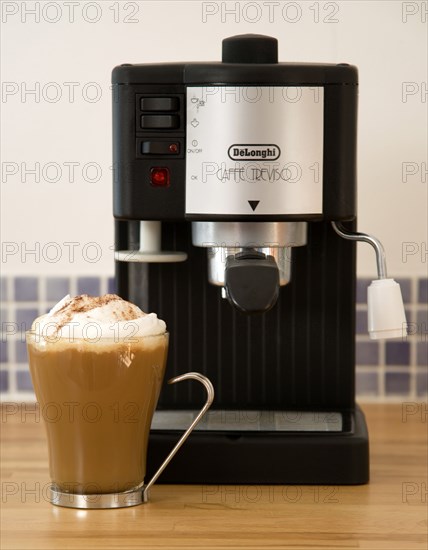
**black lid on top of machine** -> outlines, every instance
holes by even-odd
[[[223,39],[223,62],[199,62],[132,64],[126,64],[115,67],[112,74],[112,84],[175,84],[196,85],[200,84],[215,85],[229,84],[256,85],[301,85],[358,84],[358,71],[355,66],[344,63],[335,64],[313,63],[295,63],[277,62],[278,57],[277,50],[278,43],[275,38],[259,35],[239,35]]]
[[[244,35],[238,35],[227,38],[222,41],[222,63],[278,63],[278,39],[264,35],[248,34]]]

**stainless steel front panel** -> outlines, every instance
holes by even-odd
[[[323,162],[323,126],[324,96],[322,87],[226,86],[200,86],[187,88],[186,179],[186,214],[258,215],[313,214],[322,214]]]

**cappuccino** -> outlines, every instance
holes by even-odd
[[[80,494],[98,494],[123,492],[142,485],[145,477],[147,445],[151,422],[160,392],[165,369],[168,346],[168,334],[164,323],[154,314],[145,314],[138,308],[114,295],[95,298],[84,295],[72,299],[67,297],[54,307],[50,313],[37,319],[27,336],[30,370],[36,395],[42,409],[48,438],[50,473],[53,484],[59,491]]]

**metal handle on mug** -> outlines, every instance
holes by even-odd
[[[146,485],[143,486],[143,502],[148,502],[148,492],[172,459],[210,407],[214,399],[214,388],[210,380],[201,374],[196,372],[191,372],[169,379],[167,384],[174,384],[181,381],[191,379],[198,381],[204,386],[207,392],[207,399],[203,407],[193,421],[166,458],[157,471]]]

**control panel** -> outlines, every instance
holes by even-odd
[[[184,95],[158,95],[136,94],[136,157],[142,159],[167,157],[184,158],[185,114]]]
[[[207,220],[259,221],[282,220],[349,220],[355,216],[356,206],[355,188],[357,73],[355,67],[325,64],[256,63],[237,63],[229,60],[224,63],[168,63],[118,66],[113,71],[114,216],[119,220]]]
[[[186,214],[203,216],[222,215],[255,217],[261,215],[323,215],[324,87],[268,86],[196,86],[187,88],[186,173]]]

